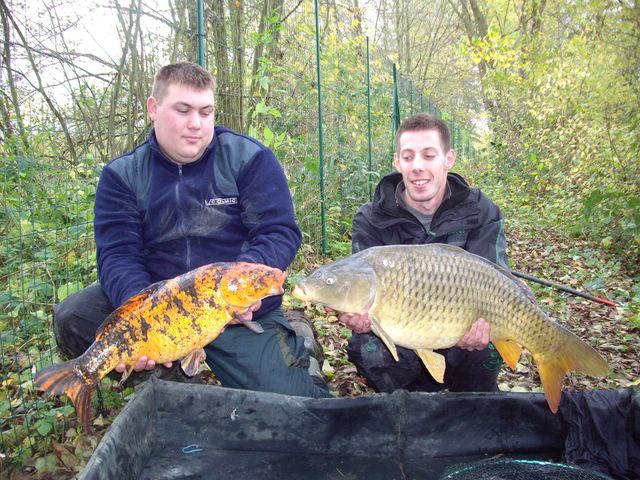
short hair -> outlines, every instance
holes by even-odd
[[[209,72],[198,65],[187,62],[167,64],[157,72],[154,78],[151,94],[157,101],[161,101],[166,95],[171,84],[179,84],[191,87],[196,90],[201,90],[210,89],[215,92],[216,83],[214,78]]]
[[[439,118],[433,115],[425,113],[419,113],[404,120],[401,124],[396,133],[395,142],[396,151],[399,151],[400,147],[399,143],[400,137],[404,132],[409,131],[436,130],[439,132],[443,148],[446,154],[451,148],[451,137],[449,129],[446,123]]]

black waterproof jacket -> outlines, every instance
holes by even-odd
[[[408,244],[443,243],[460,247],[470,252],[481,256],[493,262],[506,267],[506,239],[504,233],[504,220],[498,207],[477,188],[471,188],[461,176],[450,172],[447,178],[451,193],[450,197],[444,201],[435,213],[428,232],[413,214],[398,205],[395,196],[396,187],[402,179],[401,174],[396,172],[383,177],[376,188],[373,201],[362,206],[357,212],[353,220],[352,239],[352,249],[354,253],[374,246]]]

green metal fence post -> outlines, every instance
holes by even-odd
[[[204,68],[206,67],[205,63],[204,46],[205,42],[204,23],[204,17],[203,0],[197,0],[197,38],[198,60],[198,65]]]
[[[398,86],[396,65],[394,62],[392,71],[393,81],[393,107],[392,130],[392,139],[395,138],[395,134],[399,128],[400,124],[400,109],[398,91]]]
[[[367,114],[368,136],[368,158],[369,180],[369,200],[372,201],[373,197],[373,193],[374,185],[373,180],[372,149],[371,120],[371,100],[370,77],[370,62],[369,39],[367,35],[366,40],[366,47],[367,85]]]
[[[322,238],[322,254],[327,255],[327,233],[325,213],[324,171],[324,143],[323,126],[322,103],[321,76],[321,67],[319,25],[319,13],[318,0],[314,0],[315,10],[316,59],[318,112],[319,155],[320,198],[321,212]]]

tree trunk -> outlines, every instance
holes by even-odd
[[[262,71],[261,59],[265,58],[270,59],[275,63],[282,60],[282,54],[280,53],[279,46],[281,35],[278,27],[282,20],[283,0],[264,0],[261,10],[258,32],[263,40],[258,42],[255,48],[251,74],[251,84],[249,92],[250,96],[249,100],[250,104],[245,119],[245,130],[249,131],[255,120],[253,113],[256,104],[259,98],[263,98],[265,103],[269,104],[270,92],[270,83],[265,92],[261,92],[261,86],[259,82]],[[277,14],[278,20],[275,24],[270,19]]]
[[[233,108],[230,89],[230,84],[231,86],[227,38],[225,12],[225,2],[222,0],[212,0],[211,5],[211,12],[212,16],[211,23],[212,42],[214,47],[215,67],[215,72],[217,83],[217,103],[216,114],[218,123],[226,125],[232,122]]]
[[[448,0],[455,13],[461,21],[468,39],[471,41],[475,38],[481,39],[486,37],[488,32],[488,26],[486,18],[478,5],[476,0]],[[498,112],[498,104],[496,99],[489,98],[486,92],[484,78],[487,72],[490,67],[485,60],[481,60],[477,65],[479,81],[481,88],[482,99],[484,107],[489,116],[491,124],[495,124]]]
[[[110,104],[108,126],[109,156],[113,157],[121,152],[118,144],[116,120],[116,114],[119,109],[119,104],[123,87],[124,76],[127,74],[126,70],[127,66],[135,64],[137,60],[136,42],[138,33],[140,29],[140,13],[134,20],[133,15],[134,11],[140,12],[140,0],[132,0],[128,9],[128,18],[126,18],[122,8],[119,3],[115,3],[119,21],[123,32],[124,37],[123,42],[123,50],[114,80]]]
[[[234,86],[230,90],[231,96],[230,100],[232,116],[229,119],[227,126],[237,131],[241,131],[244,124],[243,118],[244,110],[244,45],[243,41],[245,33],[244,24],[244,19],[243,2],[232,1],[230,4],[232,51],[232,59],[231,86]]]
[[[0,0],[0,20],[2,24],[3,34],[3,40],[2,63],[7,75],[7,83],[9,90],[9,95],[3,92],[2,99],[0,99],[0,106],[3,123],[0,127],[3,134],[3,142],[6,148],[14,154],[19,154],[22,149],[29,151],[29,144],[26,130],[25,130],[12,67],[10,26],[7,17],[10,13],[7,5],[4,0]],[[10,112],[15,112],[15,120],[19,134],[20,142],[23,148],[19,148],[19,144],[8,141],[15,135]]]
[[[27,55],[28,62],[36,79],[36,89],[40,94],[47,105],[58,121],[66,141],[69,151],[70,160],[75,164],[77,156],[73,140],[67,126],[65,117],[47,93],[40,74],[40,71],[33,55],[32,50],[24,35],[13,18],[7,6],[3,0],[0,0],[0,8],[3,12],[3,16],[6,16],[6,23],[12,25],[13,29],[18,36],[24,47]]]

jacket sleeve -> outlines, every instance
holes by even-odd
[[[482,209],[486,212],[480,225],[470,231],[466,241],[465,250],[485,258],[501,266],[508,268],[506,252],[506,237],[504,231],[504,219],[499,208],[484,195],[481,201]]]
[[[141,217],[134,194],[114,171],[108,166],[103,169],[97,188],[94,211],[94,228],[97,251],[98,273],[100,283],[113,305],[117,307],[151,283],[149,274],[144,266]]]
[[[352,222],[352,254],[372,247],[385,245],[379,230],[372,225],[370,221],[372,210],[372,205],[369,203],[362,206],[356,213]]]
[[[247,166],[240,173],[237,182],[242,211],[242,221],[248,231],[248,241],[247,246],[236,260],[260,263],[284,270],[291,264],[301,244],[301,233],[295,221],[293,202],[284,171],[275,156],[269,149],[263,148]]]

